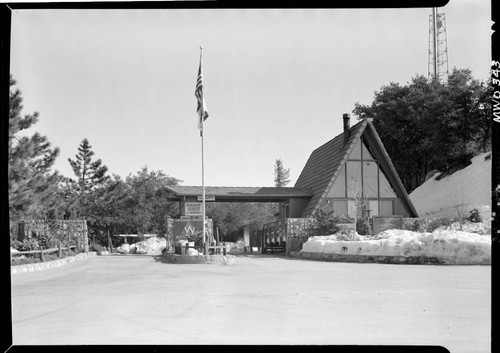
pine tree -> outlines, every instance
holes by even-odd
[[[22,116],[22,95],[20,89],[14,89],[16,82],[11,75],[10,80],[9,105],[9,125],[8,148],[9,214],[11,223],[30,217],[42,216],[49,204],[53,202],[54,192],[57,188],[57,184],[61,177],[57,172],[50,171],[59,153],[59,148],[52,148],[46,137],[41,135],[37,132],[30,136],[21,136],[23,130],[28,129],[38,122],[38,112]]]
[[[290,173],[289,169],[285,169],[284,166],[283,162],[280,158],[275,161],[274,172],[274,178],[275,186],[278,187],[285,187],[290,181],[289,177]]]
[[[69,178],[68,181],[71,186],[76,197],[70,203],[72,206],[72,215],[78,217],[87,215],[87,214],[91,199],[90,194],[97,189],[104,186],[110,177],[106,174],[108,170],[107,166],[103,165],[101,159],[92,160],[94,153],[91,149],[92,147],[89,143],[88,139],[84,138],[78,148],[78,154],[75,155],[76,159],[74,160],[67,158],[77,179],[75,180]]]
[[[68,158],[70,164],[77,179],[76,182],[77,190],[79,195],[85,195],[99,186],[110,178],[105,174],[108,170],[107,166],[103,165],[101,159],[93,161],[92,160],[94,153],[91,149],[92,147],[89,143],[88,139],[84,138],[78,148],[78,153],[75,160]]]

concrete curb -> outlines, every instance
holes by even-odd
[[[434,257],[427,257],[423,256],[419,257],[391,256],[380,256],[376,255],[372,256],[368,255],[348,255],[328,253],[295,252],[291,252],[289,256],[293,258],[297,258],[322,261],[341,262],[368,263],[400,264],[446,264],[446,262],[442,259]]]
[[[192,256],[182,255],[167,253],[164,257],[165,261],[169,263],[188,264],[216,264],[231,265],[235,265],[236,261],[236,256],[232,255],[204,255]]]
[[[15,266],[11,266],[11,275],[21,273],[40,271],[52,268],[63,266],[70,263],[84,261],[88,259],[88,257],[92,257],[97,255],[96,252],[90,252],[86,253],[81,253],[74,256],[56,260],[52,261],[35,263]]]

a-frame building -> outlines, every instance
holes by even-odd
[[[296,188],[307,188],[312,190],[313,195],[302,210],[301,217],[310,216],[315,210],[332,211],[337,216],[347,215],[353,217],[360,217],[362,211],[369,211],[369,216],[387,216],[400,215],[404,217],[419,217],[372,123],[372,119],[364,119],[350,128],[350,119],[348,114],[344,114],[344,132],[313,151],[299,177],[295,185]]]

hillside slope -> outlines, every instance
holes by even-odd
[[[409,196],[415,207],[420,217],[459,217],[457,212],[461,207],[465,216],[469,216],[469,211],[476,207],[480,212],[483,222],[490,222],[491,212],[491,159],[484,159],[490,155],[490,151],[473,157],[471,165],[465,168],[456,172],[437,181],[436,178],[439,173],[433,176],[423,184],[414,190]]]

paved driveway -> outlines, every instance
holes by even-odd
[[[163,263],[153,256],[102,256],[41,272],[16,274],[12,278],[13,339],[14,345],[163,344],[238,344],[419,345],[441,345],[453,352],[490,352],[491,298],[490,266],[449,266],[368,264],[317,262],[272,255],[250,254],[238,256],[234,266],[196,264],[186,265]]]

